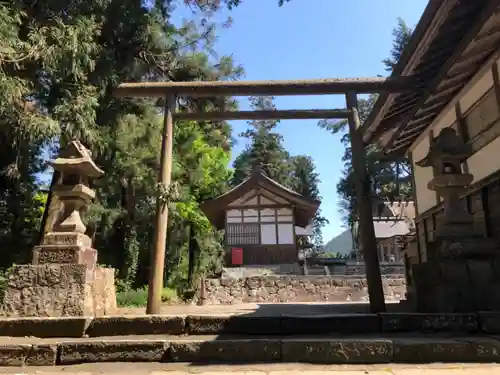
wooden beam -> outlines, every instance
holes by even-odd
[[[456,47],[454,52],[434,77],[431,82],[425,90],[420,100],[408,114],[400,121],[400,125],[386,146],[387,150],[391,148],[399,136],[405,124],[410,121],[420,108],[436,90],[445,76],[453,67],[458,60],[462,55],[467,47],[498,7],[500,2],[497,0],[488,0],[479,15],[474,19],[469,21],[471,25]]]
[[[364,258],[370,303],[370,308],[372,313],[380,313],[386,310],[378,253],[373,220],[371,189],[370,179],[367,170],[363,138],[360,127],[361,125],[359,114],[357,96],[355,92],[349,92],[346,96],[347,106],[350,112],[349,121],[349,131],[351,139],[352,155],[352,162],[354,177],[356,196],[356,202],[359,219],[360,245],[362,254]]]
[[[194,120],[203,121],[245,120],[263,120],[312,119],[344,119],[348,117],[348,111],[344,109],[325,110],[319,109],[313,109],[311,110],[271,110],[249,111],[208,112],[186,113],[179,113],[175,115],[175,119],[181,121],[190,121]]]
[[[385,78],[374,77],[376,78],[360,78],[300,80],[280,81],[203,81],[181,82],[149,82],[123,83],[114,88],[114,95],[122,97],[165,97],[167,93],[183,96],[203,97],[210,96],[264,96],[313,95],[344,94],[348,91],[354,91],[360,93],[398,93],[417,89],[414,80],[409,77]]]
[[[148,314],[160,314],[162,289],[163,289],[163,279],[168,219],[168,204],[158,195],[156,198],[156,211],[155,215],[153,247],[151,251],[151,259],[148,292],[148,298],[146,312]],[[160,172],[158,176],[158,184],[167,190],[170,186],[172,170],[173,142],[173,131],[174,121],[173,117],[175,110],[176,100],[173,95],[168,95],[165,105],[164,122],[162,133],[162,137],[160,157]]]

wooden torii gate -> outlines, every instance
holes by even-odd
[[[398,93],[417,88],[409,77],[401,77],[397,79],[390,78],[319,79],[315,80],[281,81],[217,81],[124,83],[115,88],[115,95],[122,97],[156,97],[165,98],[164,124],[162,133],[159,184],[167,188],[171,183],[172,161],[173,133],[174,120],[198,120],[203,121],[244,120],[299,119],[348,119],[352,151],[352,161],[359,217],[360,239],[361,250],[365,263],[371,311],[375,313],[385,311],[385,302],[381,279],[376,241],[372,217],[372,204],[369,177],[366,170],[365,151],[360,126],[357,95],[375,93]],[[277,96],[300,95],[332,95],[343,94],[346,98],[347,109],[321,110],[283,110],[261,111],[221,111],[190,113],[175,113],[176,99],[180,96],[202,97],[227,96]],[[168,207],[158,199],[156,209],[154,239],[154,246],[151,251],[151,264],[148,293],[147,314],[156,314],[160,312],[167,230]]]

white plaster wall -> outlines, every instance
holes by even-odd
[[[467,160],[469,171],[474,177],[473,182],[477,182],[495,172],[500,170],[500,138],[496,138],[496,139],[474,154]]]
[[[276,225],[274,224],[261,224],[261,244],[276,244]]]
[[[278,240],[279,244],[295,244],[294,237],[293,224],[279,224],[277,225],[278,229]]]
[[[433,178],[433,171],[431,167],[418,167],[415,163],[423,159],[427,154],[429,147],[429,140],[427,137],[415,147],[413,151],[413,166],[417,204],[419,214],[431,208],[437,204],[436,195],[434,191],[428,189],[427,186],[428,182]]]

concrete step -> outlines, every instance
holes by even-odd
[[[61,337],[96,337],[126,335],[148,335],[152,334],[189,335],[230,334],[255,335],[309,335],[313,334],[348,335],[397,333],[427,333],[500,334],[500,312],[479,312],[481,313],[451,314],[421,314],[399,313],[371,314],[301,315],[285,314],[270,316],[255,313],[236,315],[189,315],[115,316],[96,318],[75,317],[59,318],[8,318],[0,319],[0,336],[17,337],[31,336],[40,338]]]
[[[171,336],[165,335],[121,336],[94,338],[70,338],[48,339],[24,338],[0,338],[0,366],[41,366],[70,365],[84,363],[121,362],[186,362],[199,364],[218,363],[227,364],[282,363],[358,364],[460,362],[495,363],[500,362],[500,340],[494,337],[478,336],[400,335],[346,337],[338,338],[323,336],[286,337],[282,336],[231,336],[227,335],[211,336]]]

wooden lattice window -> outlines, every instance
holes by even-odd
[[[246,223],[242,224],[238,223],[228,223],[226,227],[226,241],[228,245],[256,245],[260,244],[259,223]]]

